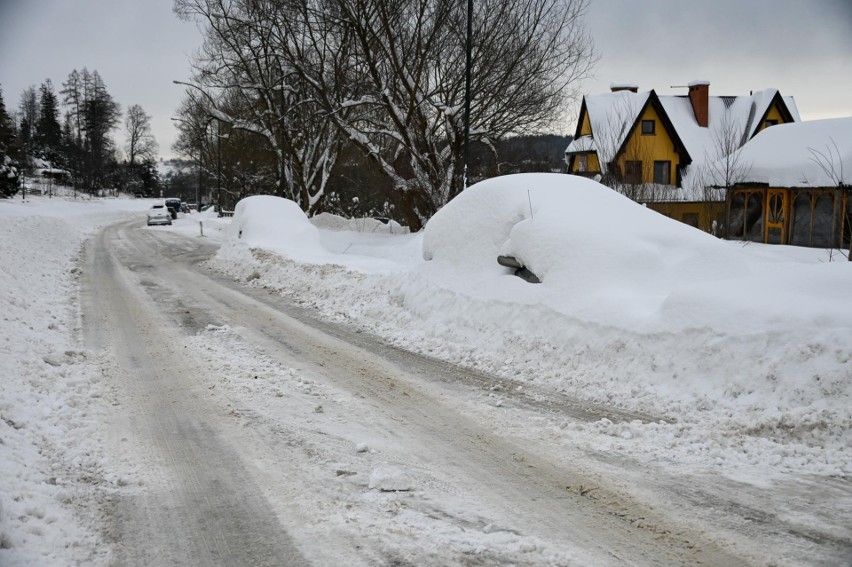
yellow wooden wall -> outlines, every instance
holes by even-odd
[[[776,103],[773,103],[770,108],[766,116],[763,121],[759,124],[757,129],[755,133],[762,131],[766,127],[765,124],[767,120],[776,120],[778,124],[786,123]]]
[[[648,203],[647,207],[672,219],[689,224],[705,232],[713,234],[713,220],[717,222],[717,227],[721,227],[724,221],[725,207],[725,202],[705,201],[703,202],[660,202]]]
[[[593,173],[599,173],[601,170],[597,154],[587,154],[587,165],[585,173],[581,171],[579,166],[580,156],[574,156],[574,157],[570,173],[581,174],[592,172]],[[592,135],[588,113],[585,113],[581,125],[580,132],[580,136]]]
[[[643,164],[642,183],[653,183],[654,161],[671,161],[671,184],[675,186],[677,179],[676,174],[679,164],[679,156],[675,151],[674,143],[666,130],[655,109],[649,105],[645,110],[630,135],[624,151],[619,158],[618,163],[621,173],[625,173],[625,162],[630,161],[641,160]],[[642,134],[642,120],[655,120],[655,135],[646,135]]]
[[[587,166],[585,171],[580,171],[580,156],[578,155],[574,156],[572,166],[571,173],[579,174],[590,173],[599,173],[601,170],[597,155],[598,154],[592,153],[590,154],[586,154],[587,158]]]
[[[580,131],[580,136],[591,135],[592,133],[588,113],[587,111],[584,115]]]

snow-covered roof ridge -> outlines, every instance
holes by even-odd
[[[592,130],[592,136],[595,141],[601,168],[605,169],[607,164],[613,159],[625,140],[639,113],[645,105],[652,91],[647,91],[635,93],[629,90],[620,90],[615,92],[602,93],[584,96],[584,102]]]
[[[760,120],[766,113],[776,96],[779,96],[794,121],[800,121],[798,110],[792,96],[780,97],[779,89],[769,88],[738,96],[708,96],[710,123],[707,128],[695,131],[698,126],[690,100],[686,95],[657,95],[671,122],[693,159],[701,160],[710,144],[710,139],[721,122],[733,121],[739,128],[744,141],[751,139],[760,125]],[[645,91],[636,93],[626,90],[585,95],[584,99],[592,129],[592,135],[595,139],[604,161],[608,161],[618,150],[608,151],[608,147],[616,143],[620,146],[624,142],[629,125],[633,123],[652,91]],[[692,81],[691,85],[710,83],[706,81]]]
[[[565,154],[575,154],[593,152],[597,152],[597,147],[594,138],[588,134],[577,138],[573,139],[566,149]]]
[[[845,117],[784,124],[765,129],[759,133],[742,148],[739,158],[741,162],[749,165],[749,170],[742,182],[767,184],[774,187],[829,187],[852,184],[852,117]]]

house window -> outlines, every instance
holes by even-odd
[[[641,126],[642,130],[642,135],[655,135],[655,120],[642,120]]]
[[[778,124],[778,120],[774,119],[767,119],[766,121],[765,119],[764,127],[769,128],[767,127],[773,126]]]
[[[629,184],[638,184],[642,183],[642,160],[630,160],[625,162],[625,182]]]
[[[578,156],[578,167],[577,171],[582,172],[586,172],[588,167],[587,160],[588,156],[586,155],[582,155]]]
[[[671,185],[671,161],[654,161],[654,183],[662,185]]]

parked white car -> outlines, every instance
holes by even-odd
[[[172,225],[172,214],[163,202],[159,202],[154,204],[147,212],[147,226],[158,225]]]

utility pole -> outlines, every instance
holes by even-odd
[[[464,158],[463,189],[467,189],[468,181],[468,172],[470,159],[469,154],[470,118],[471,96],[471,77],[472,55],[472,22],[473,0],[468,0],[467,5],[467,19],[466,52],[465,87],[465,104],[464,127]]]

